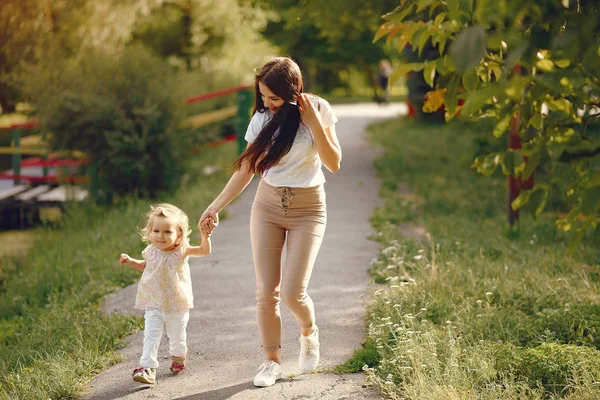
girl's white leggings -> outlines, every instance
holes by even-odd
[[[144,336],[143,353],[140,359],[140,366],[147,368],[157,368],[159,364],[158,361],[158,350],[163,334],[163,328],[166,327],[166,332],[170,342],[170,355],[179,359],[184,359],[187,353],[186,334],[186,329],[189,318],[189,310],[168,314],[156,309],[152,309],[145,312],[145,323]]]

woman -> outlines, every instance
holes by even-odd
[[[298,65],[290,58],[278,57],[268,62],[256,76],[255,83],[256,98],[254,111],[245,138],[249,145],[234,164],[235,172],[223,190],[200,217],[199,226],[208,218],[212,229],[218,224],[218,213],[243,191],[256,172],[262,176],[251,211],[250,231],[256,279],[257,319],[266,360],[260,367],[253,384],[260,387],[270,386],[282,377],[280,354],[281,321],[279,306],[281,298],[294,315],[301,328],[299,365],[302,372],[310,372],[317,368],[319,360],[319,342],[313,303],[306,292],[315,260],[324,235],[326,218],[323,165],[332,172],[340,170],[341,150],[335,131],[336,119],[329,104],[321,98],[303,93],[303,79]],[[282,266],[282,251],[286,244],[286,260]]]

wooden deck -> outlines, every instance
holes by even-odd
[[[88,192],[83,188],[76,186],[39,185],[35,186],[25,185],[16,185],[16,186],[0,188],[0,230],[11,229],[21,229],[36,223],[44,219],[42,215],[47,215],[49,210],[51,215],[55,215],[63,209],[63,205],[69,201],[81,201],[88,197]]]
[[[65,186],[41,185],[32,187],[25,185],[19,185],[0,192],[0,207],[12,204],[18,205],[30,202],[35,202],[50,205],[62,204],[68,201],[81,201],[87,197],[87,191],[77,186]]]

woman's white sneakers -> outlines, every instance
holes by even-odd
[[[299,368],[302,373],[309,373],[315,370],[319,362],[320,356],[320,347],[318,329],[315,325],[315,330],[308,336],[300,335],[300,343],[301,347],[299,359]],[[283,377],[281,365],[271,360],[267,360],[261,364],[255,377],[253,382],[256,387],[266,387],[274,385],[276,381]]]
[[[306,336],[300,335],[300,343],[301,347],[299,359],[299,368],[302,373],[309,373],[315,370],[319,362],[320,357],[320,353],[319,346],[320,348],[318,329],[315,325],[315,329],[310,335]]]
[[[254,385],[258,387],[266,387],[274,385],[276,381],[282,378],[282,367],[276,362],[271,360],[267,360],[259,367],[258,372],[254,379]]]

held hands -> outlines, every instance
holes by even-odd
[[[298,107],[302,119],[307,126],[312,130],[317,127],[321,124],[320,114],[315,108],[315,107],[309,99],[308,94],[302,93],[297,99]]]
[[[198,223],[198,229],[202,234],[204,227],[203,229],[203,225],[206,225],[209,229],[211,234],[218,225],[219,221],[218,212],[215,212],[209,209],[207,209],[202,215]]]
[[[213,220],[212,217],[209,217],[205,219],[201,223],[200,221],[198,226],[202,236],[205,237],[211,237],[212,233],[216,227],[216,225]]]

